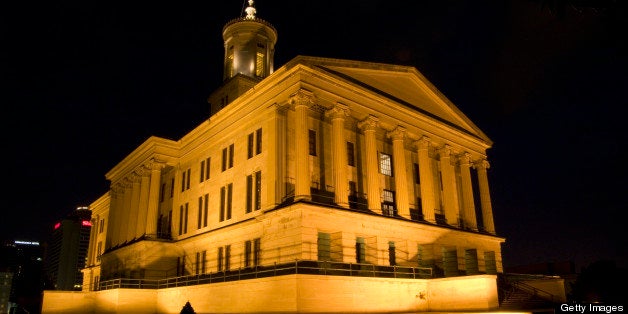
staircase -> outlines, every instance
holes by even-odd
[[[523,310],[535,313],[553,313],[555,305],[559,303],[553,295],[547,292],[535,288],[524,283],[510,279],[506,276],[502,275],[498,277],[499,301],[499,310]]]

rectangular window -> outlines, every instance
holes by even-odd
[[[170,188],[171,186],[170,193],[170,197],[171,199],[174,195],[175,183],[175,179],[173,178],[171,179],[171,183]]]
[[[195,275],[198,275],[200,272],[201,256],[200,252],[196,252],[195,267]]]
[[[104,231],[105,223],[105,219],[102,219],[100,220],[99,233],[102,233]]]
[[[188,221],[188,203],[185,203],[184,208],[184,216],[183,229],[183,233],[187,233]]]
[[[234,164],[234,144],[231,144],[229,147],[229,159],[228,168],[232,168]]]
[[[253,195],[252,197],[253,191],[253,182],[252,175],[248,175],[246,178],[246,213],[250,213],[252,210],[252,201]]]
[[[389,154],[384,153],[380,152],[380,173],[388,176],[392,176],[393,175],[392,164],[392,156]]]
[[[261,209],[261,171],[257,171],[256,173],[255,171],[255,193],[254,210],[258,210]]]
[[[210,175],[211,159],[212,158],[208,157],[205,162],[206,163],[205,174],[205,180],[206,180],[210,179]]]
[[[218,249],[217,262],[217,269],[219,272],[223,271],[223,263],[224,249],[223,247],[219,247]]]
[[[312,130],[308,130],[308,137],[309,149],[309,153],[310,155],[315,156],[317,155],[316,146],[316,131]]]
[[[246,212],[249,213],[255,210],[259,210],[261,207],[261,171],[257,171],[251,175],[248,175],[246,179]]]
[[[100,260],[102,253],[102,241],[99,241],[97,245],[97,254],[96,261],[99,262],[100,262]]]
[[[228,151],[227,148],[224,148],[222,151],[222,168],[221,166],[222,171],[225,171],[227,168]]]
[[[186,171],[183,171],[182,173],[181,188],[181,192],[185,191],[186,181]]]
[[[365,263],[366,261],[366,247],[365,243],[364,238],[358,237],[356,240],[356,263]]]
[[[202,196],[198,198],[198,204],[197,223],[197,229],[200,229],[202,225],[203,207],[203,198]]]
[[[256,143],[255,154],[261,154],[262,150],[262,130],[261,128],[256,130]]]
[[[354,143],[350,142],[347,142],[347,157],[348,165],[351,166],[355,166],[355,156]]]
[[[318,232],[317,246],[318,252],[317,256],[319,261],[326,261],[331,260],[331,238],[329,233]]]
[[[200,182],[203,182],[209,179],[210,169],[210,158],[208,158],[202,161],[201,160],[200,169]]]
[[[182,185],[181,190],[182,192],[189,189],[190,187],[190,183],[191,169],[187,169],[182,172]]]
[[[396,258],[395,243],[391,241],[389,243],[388,253],[389,257],[389,262],[390,266],[395,266],[396,264]]]
[[[256,65],[255,69],[256,73],[256,76],[260,77],[264,76],[264,54],[261,52],[257,52],[256,55]]]
[[[253,244],[253,267],[258,266],[260,265],[261,257],[261,239],[259,238],[255,238]]]
[[[246,268],[251,267],[252,247],[252,241],[249,240],[245,242],[244,262],[244,265]]]
[[[199,170],[200,176],[200,182],[202,183],[205,179],[205,166],[206,168],[205,160],[202,160],[200,164],[200,172]]]
[[[248,133],[247,146],[247,158],[252,158],[254,154],[254,133],[250,133],[249,135]]]
[[[234,161],[234,144],[232,144],[222,150],[222,171],[224,171],[233,167]]]
[[[201,273],[204,274],[206,273],[206,250],[203,250],[201,256]]]
[[[183,205],[180,206],[179,221],[179,229],[178,234],[181,235],[182,235],[183,231],[183,216],[184,212]]]
[[[209,194],[205,194],[204,196],[203,213],[203,227],[207,227],[208,225],[208,198]]]
[[[229,184],[223,187],[221,187],[220,198],[221,196],[221,202],[220,221],[231,219],[232,207],[232,187],[233,187],[232,183]]]
[[[396,214],[395,199],[395,195],[394,191],[388,190],[383,190],[382,195],[382,214],[386,216],[395,216]]]
[[[231,270],[230,269],[230,252],[231,247],[230,245],[226,245],[225,248],[225,256],[224,267],[225,271]]]

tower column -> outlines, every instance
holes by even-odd
[[[456,192],[455,171],[451,161],[451,146],[446,145],[439,150],[441,171],[442,177],[444,207],[445,217],[448,225],[458,226],[458,213],[456,201]]]
[[[386,135],[392,139],[393,147],[393,167],[394,175],[397,213],[402,217],[410,219],[407,176],[406,170],[404,142],[406,131],[404,127],[398,126]]]
[[[114,247],[120,243],[120,240],[118,236],[119,231],[122,218],[121,214],[123,211],[124,201],[124,187],[119,182],[114,185],[111,188],[112,199],[108,219],[108,228],[106,246],[107,249],[113,247]]]
[[[419,165],[419,173],[422,209],[423,219],[428,222],[435,223],[435,203],[434,182],[434,178],[432,174],[432,163],[429,155],[430,139],[424,135],[423,137],[416,141]]]
[[[150,169],[150,182],[148,196],[147,212],[146,223],[146,228],[145,233],[147,237],[157,237],[157,222],[159,211],[159,190],[161,175],[161,170],[163,167],[163,163],[153,160],[151,164],[147,167]]]
[[[460,162],[460,168],[462,188],[463,208],[461,212],[464,227],[473,230],[477,230],[477,222],[476,218],[472,184],[470,172],[471,162],[470,154],[465,153],[459,158]]]
[[[340,206],[347,208],[349,207],[348,198],[347,162],[347,148],[344,136],[344,127],[345,117],[349,116],[349,111],[348,106],[340,103],[337,103],[334,107],[326,113],[332,120],[333,166],[334,171],[333,174],[335,189],[335,203]]]
[[[478,183],[480,195],[482,218],[483,226],[485,231],[492,234],[495,234],[495,230],[494,225],[490,192],[488,183],[487,170],[490,166],[487,160],[483,159],[474,163],[474,167],[477,169]]]
[[[294,201],[304,199],[311,200],[310,184],[311,178],[309,166],[308,133],[308,115],[309,107],[314,104],[314,97],[313,93],[304,89],[302,89],[291,95],[290,102],[294,105],[295,111],[295,196]]]
[[[127,241],[126,236],[129,225],[128,221],[128,217],[131,205],[132,193],[132,181],[127,177],[123,179],[124,195],[122,201],[122,210],[117,213],[119,217],[118,222],[120,226],[118,233],[119,245]]]
[[[367,185],[367,199],[368,209],[377,212],[381,212],[381,199],[379,182],[378,163],[377,150],[376,133],[379,123],[379,119],[374,116],[370,116],[358,123],[358,127],[363,130],[365,137],[365,146]]]

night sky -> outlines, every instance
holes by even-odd
[[[574,261],[578,267],[600,259],[610,259],[627,266],[626,228],[628,159],[626,123],[628,52],[626,5],[621,1],[470,1],[259,1],[255,3],[259,17],[272,23],[278,31],[275,59],[275,70],[297,55],[337,58],[414,66],[495,142],[488,151],[489,175],[497,235],[507,238],[503,248],[503,264],[509,266],[545,262]],[[206,97],[221,84],[223,55],[222,28],[227,21],[242,16],[244,1],[121,1],[50,1],[37,3],[15,1],[2,5],[1,61],[4,179],[0,239],[44,240],[57,220],[78,206],[88,205],[109,190],[104,174],[151,135],[177,140],[209,116]]]

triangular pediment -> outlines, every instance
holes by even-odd
[[[451,102],[414,67],[375,63],[347,60],[300,56],[289,62],[290,65],[303,64],[317,71],[322,71],[358,88],[362,89],[366,92],[376,94],[400,105],[420,113],[428,118],[447,125],[460,131],[478,138],[490,144],[490,139]]]

